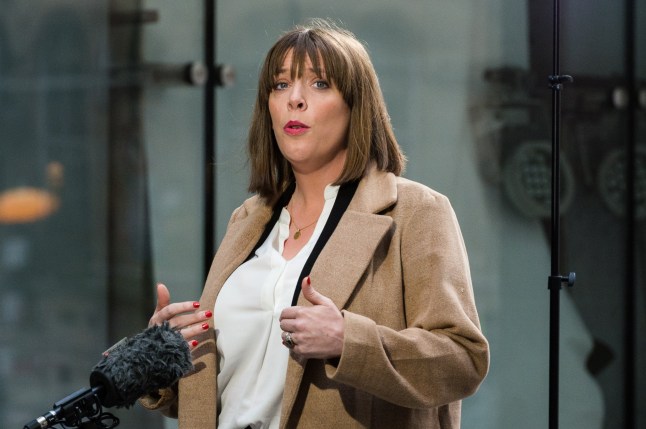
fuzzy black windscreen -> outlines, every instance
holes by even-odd
[[[159,389],[172,386],[178,379],[185,375],[193,369],[190,351],[187,342],[181,334],[171,329],[167,322],[159,326],[153,326],[113,347],[94,368],[90,377],[90,382],[93,387],[102,386],[102,404],[107,407],[115,406],[128,408],[140,397],[145,394],[155,392]]]

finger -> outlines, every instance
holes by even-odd
[[[183,337],[184,339],[188,340],[192,338],[197,336],[210,328],[210,324],[207,322],[202,322],[204,323],[199,323],[182,328],[177,330]]]
[[[311,280],[309,276],[308,276],[303,279],[301,288],[303,296],[309,302],[314,305],[318,305],[333,306],[336,308],[331,300],[327,297],[317,292],[311,284]]]
[[[287,322],[287,321],[296,319],[299,311],[301,307],[287,307],[281,311],[279,318],[280,325],[282,330],[288,330],[283,327],[283,323]]]
[[[289,332],[284,332],[281,334],[282,344],[285,346],[290,349],[293,349],[297,344],[297,343],[294,338],[294,334]]]
[[[295,332],[297,329],[297,324],[295,320],[293,319],[283,319],[282,321],[281,319],[279,326],[282,331],[287,332]]]
[[[157,283],[157,305],[155,309],[155,313],[159,311],[170,304],[170,294],[166,286],[161,283]]]
[[[171,328],[177,330],[183,330],[188,327],[202,325],[206,323],[208,328],[209,319],[212,317],[212,313],[209,311],[204,312],[198,312],[186,314],[182,314],[175,316],[171,319],[169,321]]]
[[[286,338],[286,336],[288,332],[284,331],[281,334],[281,340],[284,342]]]
[[[207,318],[211,317],[211,311],[201,312],[195,312],[199,307],[199,302],[185,301],[185,302],[173,303],[167,305],[154,313],[149,322],[149,326],[156,325],[160,325],[166,321],[170,323],[173,328],[185,326],[198,321],[200,317]],[[188,318],[184,318],[184,316],[188,316]]]

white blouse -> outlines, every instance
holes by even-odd
[[[325,204],[312,236],[306,245],[290,260],[284,259],[282,255],[284,244],[289,235],[290,215],[284,207],[278,221],[265,241],[255,253],[254,257],[237,268],[225,283],[217,298],[214,309],[214,321],[219,357],[218,389],[219,429],[238,429],[250,426],[255,429],[278,429],[289,351],[282,343],[279,318],[283,309],[290,306],[298,278],[329,216],[340,187],[328,185],[325,190]]]

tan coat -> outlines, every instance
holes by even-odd
[[[361,182],[352,201],[313,267],[311,274],[312,283],[319,292],[331,298],[345,317],[345,335],[342,356],[335,364],[316,359],[303,362],[290,358],[285,384],[280,428],[426,428],[460,428],[460,399],[474,393],[487,373],[489,360],[488,344],[479,327],[465,248],[454,212],[446,198],[422,185],[393,175],[372,170]],[[216,375],[217,357],[213,330],[208,330],[193,353],[195,372],[179,381],[179,402],[173,389],[162,390],[161,397],[143,399],[144,406],[178,416],[180,429],[216,428],[217,414]],[[259,238],[273,210],[253,196],[234,212],[224,239],[214,259],[201,300],[201,309],[213,308],[218,292],[228,277],[246,258]],[[299,305],[310,305],[300,296]]]

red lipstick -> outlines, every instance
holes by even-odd
[[[306,133],[309,128],[308,126],[298,121],[289,121],[284,127],[284,131],[288,134],[294,136],[300,135]]]

